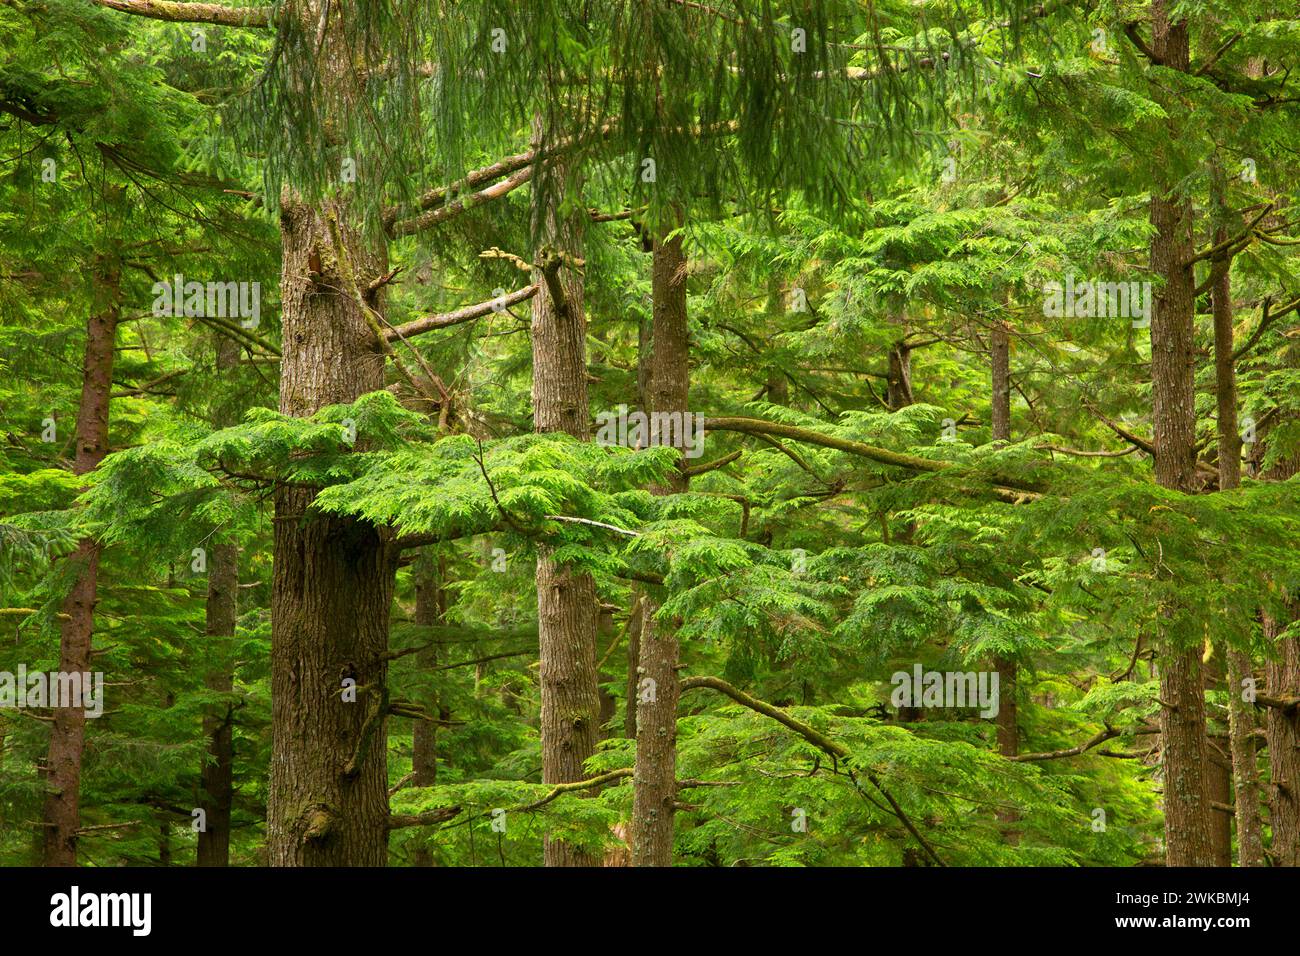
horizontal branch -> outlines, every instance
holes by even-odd
[[[507,813],[516,812],[528,812],[541,808],[564,794],[588,789],[632,776],[634,772],[632,768],[620,768],[589,779],[558,784],[539,800],[505,809]],[[416,826],[433,825],[445,822],[459,815],[462,811],[462,807],[456,806],[410,815],[390,815],[388,829],[396,829]],[[486,817],[490,816],[492,811],[487,811],[478,815]]]
[[[640,532],[622,528],[612,524],[575,516],[547,515],[545,519],[560,522],[578,524],[600,528],[631,537],[640,537]]]
[[[429,331],[449,327],[476,319],[495,311],[503,310],[536,296],[539,287],[534,283],[501,297],[479,303],[446,313],[425,316],[399,326],[389,328],[385,333],[385,339],[390,342],[416,335]]]
[[[716,460],[696,465],[679,467],[680,472],[683,477],[692,477],[724,467],[738,459],[743,455],[743,451],[739,449]]]
[[[1285,696],[1281,697],[1265,694],[1255,693],[1255,703],[1289,712],[1295,711],[1300,705],[1300,696]]]
[[[181,23],[206,23],[225,26],[267,28],[271,26],[272,7],[258,7],[238,8],[212,3],[186,2],[171,2],[167,0],[92,0],[99,5],[121,12],[161,21]]]
[[[1075,747],[1040,753],[1020,754],[1006,757],[1009,761],[1024,762],[1036,762],[1080,755],[1105,741],[1121,735],[1121,731],[1108,726],[1087,741]]]
[[[772,435],[842,451],[884,464],[919,472],[936,473],[954,467],[952,462],[929,459],[897,452],[860,442],[827,435],[810,429],[757,419],[729,418],[704,418],[704,431],[730,431],[762,437]],[[989,486],[998,496],[1013,503],[1036,499],[1040,496],[1032,490],[1016,488],[1013,482],[1003,482],[1013,487]]]

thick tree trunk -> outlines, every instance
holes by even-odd
[[[563,783],[585,779],[585,761],[592,755],[598,738],[599,698],[596,652],[598,605],[592,576],[552,560],[550,547],[539,546],[536,575],[538,605],[543,783]],[[533,384],[534,427],[538,433],[561,432],[583,439],[589,437],[590,413],[588,406],[582,275],[566,261],[557,269],[561,298],[554,297],[540,269],[534,279],[542,286],[532,302]],[[561,223],[554,207],[541,211],[541,258],[554,254],[579,255],[582,237],[575,217]],[[544,859],[546,866],[590,866],[599,864],[599,858],[565,842],[546,837]],[[556,171],[556,181],[563,181],[562,171]]]
[[[82,389],[76,426],[74,473],[82,476],[96,468],[108,451],[108,417],[117,326],[120,318],[119,295],[120,264],[102,256],[96,263],[95,279],[96,311],[88,318]],[[80,823],[79,798],[86,718],[83,706],[54,707],[45,772],[46,795],[43,810],[43,863],[47,866],[75,866]],[[59,670],[64,673],[89,673],[100,554],[101,548],[93,538],[81,539],[70,559],[78,575],[62,604]]]
[[[672,627],[655,619],[660,603],[647,591],[643,607],[637,686],[644,691],[638,701],[632,832],[632,861],[634,866],[671,866],[673,857],[674,803],[676,796],[676,725],[677,721],[679,644]],[[680,235],[655,241],[653,256],[653,332],[649,391],[651,412],[684,412],[688,411],[689,357],[686,299],[687,264]],[[685,489],[685,479],[677,478],[659,492],[669,493]]]
[[[203,718],[203,732],[208,741],[206,760],[201,775],[206,826],[198,835],[196,863],[202,867],[223,867],[229,865],[230,826],[233,791],[233,707],[227,704],[219,707]],[[238,565],[238,548],[232,543],[223,541],[214,544],[208,557],[208,586],[206,610],[206,635],[220,659],[220,667],[204,676],[206,689],[218,693],[229,694],[233,689],[229,652],[237,621]]]
[[[1194,273],[1190,263],[1193,253],[1191,203],[1166,191],[1170,184],[1157,184],[1151,199],[1151,266],[1164,283],[1156,299],[1151,324],[1155,478],[1161,486],[1189,493],[1196,492],[1195,470],[1194,341]],[[1200,647],[1174,633],[1174,608],[1161,608],[1158,627],[1166,857],[1169,866],[1212,866],[1214,862],[1206,772],[1205,710]],[[1187,71],[1189,61],[1188,22],[1170,23],[1168,0],[1155,0],[1152,7],[1152,51],[1170,69]]]
[[[388,619],[397,557],[371,524],[311,513],[313,489],[281,487],[275,494],[272,656],[273,742],[268,819],[268,850],[272,866],[381,866],[386,863],[388,818],[385,732]],[[310,206],[286,196],[281,207],[283,259],[282,290],[283,353],[280,412],[297,417],[308,416],[327,404],[348,402],[383,386],[383,360],[359,304],[343,290],[349,286],[339,272],[327,217],[334,218],[354,272],[364,280],[382,273],[383,251],[367,248],[346,225],[346,212],[336,205]]]

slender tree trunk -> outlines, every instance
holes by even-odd
[[[556,562],[548,545],[539,546],[536,575],[538,605],[543,783],[563,783],[585,779],[585,761],[593,754],[598,735],[599,697],[596,652],[598,605],[594,581],[588,573]],[[566,261],[558,268],[558,297],[551,292],[541,268],[535,278],[541,287],[532,304],[533,384],[534,427],[537,433],[562,432],[583,439],[589,438],[590,412],[588,407],[583,276]],[[561,223],[554,205],[540,212],[541,258],[552,255],[576,256],[581,250],[580,224],[574,216]],[[544,855],[546,866],[596,866],[600,859],[566,842],[546,837]],[[555,181],[563,181],[563,170],[554,170]],[[539,123],[534,128],[540,140]]]
[[[671,626],[655,619],[660,603],[647,591],[643,607],[637,687],[643,690],[637,711],[637,737],[632,826],[632,861],[634,866],[671,866],[673,857],[677,708],[680,691],[678,677],[679,643]],[[654,246],[652,287],[653,321],[651,368],[649,388],[651,412],[686,412],[688,408],[689,358],[686,299],[687,263],[680,234],[670,239],[657,239]],[[668,493],[685,490],[685,478],[677,478],[659,492]]]
[[[205,828],[198,833],[196,863],[199,867],[224,867],[229,865],[230,828],[233,796],[233,707],[228,703],[214,708],[203,717],[202,730],[208,741],[205,761],[201,771]],[[219,665],[205,676],[205,687],[212,692],[229,695],[233,690],[232,658],[231,650],[237,619],[239,548],[227,538],[217,538],[207,562],[206,636]],[[236,367],[239,362],[239,347],[229,339],[219,335],[216,342],[218,372]],[[234,424],[235,415],[224,411],[215,423],[222,428]]]
[[[1189,493],[1195,492],[1194,319],[1194,272],[1190,263],[1193,253],[1191,203],[1168,192],[1170,184],[1157,184],[1151,198],[1151,261],[1153,273],[1164,281],[1156,300],[1151,323],[1155,479],[1161,486]],[[1191,645],[1175,633],[1176,608],[1160,608],[1158,627],[1166,857],[1169,866],[1210,866],[1214,864],[1206,774],[1205,707],[1199,642]],[[1187,71],[1189,62],[1189,32],[1186,20],[1170,23],[1168,0],[1154,0],[1152,7],[1152,49],[1168,69]]]
[[[1229,650],[1227,656],[1227,673],[1229,696],[1230,747],[1232,760],[1238,848],[1238,865],[1245,867],[1260,867],[1265,865],[1260,808],[1261,797],[1258,773],[1258,760],[1255,742],[1256,721],[1252,708],[1242,700],[1243,681],[1252,675],[1253,670],[1249,656],[1240,650]]]
[[[226,703],[203,717],[203,732],[208,741],[207,758],[202,769],[201,778],[206,825],[198,835],[196,865],[204,867],[223,867],[229,865],[230,828],[233,791],[233,707]],[[238,565],[238,548],[227,540],[214,544],[208,557],[208,586],[206,610],[206,636],[215,647],[221,666],[205,675],[205,688],[216,693],[231,694],[233,687],[229,652],[237,621]]]
[[[1207,722],[1206,750],[1207,754],[1206,775],[1207,798],[1210,803],[1209,821],[1214,863],[1215,867],[1232,867],[1232,829],[1233,815],[1215,806],[1231,806],[1233,802],[1232,786],[1233,770],[1230,750],[1225,752],[1216,739],[1208,735],[1210,726]],[[1204,690],[1213,690],[1224,678],[1223,669],[1216,660],[1211,660],[1202,668],[1205,681]]]
[[[120,264],[102,255],[95,265],[95,310],[88,319],[81,399],[76,423],[74,473],[80,477],[95,469],[108,451],[108,417],[117,326],[120,318],[119,293]],[[45,772],[46,793],[42,819],[44,832],[43,861],[45,866],[75,866],[80,823],[79,798],[86,718],[83,706],[54,707]],[[92,538],[81,539],[70,559],[78,575],[62,604],[59,670],[64,673],[88,674],[91,669],[91,648],[101,546]]]
[[[273,743],[268,818],[269,860],[279,866],[381,866],[386,863],[388,818],[385,731],[388,622],[397,557],[374,527],[362,521],[312,514],[313,489],[282,487],[275,492],[272,654]],[[383,359],[359,305],[348,293],[333,246],[328,217],[334,218],[352,270],[363,278],[382,274],[383,250],[367,247],[347,226],[346,210],[336,204],[308,205],[286,196],[281,205],[283,258],[282,311],[284,353],[281,365],[280,412],[302,418],[329,404],[349,402],[383,386]],[[357,446],[364,446],[365,434],[356,435]]]
[[[1229,745],[1237,830],[1238,862],[1243,868],[1264,866],[1257,755],[1254,737],[1256,723],[1253,710],[1243,699],[1243,681],[1254,672],[1249,657],[1244,651],[1228,648],[1225,657],[1229,719]],[[1228,491],[1239,487],[1241,475],[1241,444],[1237,412],[1237,393],[1235,381],[1233,311],[1231,301],[1230,259],[1214,263],[1213,300],[1218,439],[1217,450],[1220,491]],[[1226,227],[1219,227],[1215,236],[1216,246],[1228,239]]]
[[[996,442],[1009,442],[1011,438],[1009,348],[1009,335],[1006,327],[999,323],[994,326],[990,336],[991,354],[991,406],[992,440]],[[1005,756],[1016,756],[1019,750],[1019,733],[1017,715],[1017,666],[1013,658],[997,656],[994,663],[999,676],[999,708],[996,720],[999,753]]]
[[[415,623],[423,625],[442,624],[446,609],[446,595],[443,587],[441,561],[433,553],[424,553],[418,558],[414,569],[416,594]],[[413,730],[412,773],[411,785],[417,787],[433,787],[437,781],[437,725],[430,721],[415,720]],[[416,654],[418,667],[431,671],[437,664],[438,656],[436,644]],[[432,865],[432,858],[427,848],[420,846],[415,852],[413,866],[428,867]],[[426,702],[429,713],[441,713],[436,699]]]
[[[1000,322],[996,322],[990,334],[991,402],[991,437],[994,442],[1011,442],[1009,335],[1007,327]],[[1017,665],[1014,658],[999,655],[994,658],[994,667],[999,676],[999,707],[996,719],[998,750],[1002,756],[1016,756],[1019,751],[1019,734],[1017,704]],[[1010,825],[1018,821],[1019,815],[1013,811],[999,811],[997,817],[1001,823]],[[1008,828],[1006,839],[1011,845],[1019,842],[1019,832]]]
[[[789,383],[784,368],[779,365],[769,365],[765,384],[767,401],[776,405],[787,405],[789,401]],[[775,275],[770,278],[768,286],[767,312],[772,329],[779,329],[783,326],[780,321],[784,314],[783,300],[780,279]]]
[[[899,327],[899,337],[890,347],[888,355],[888,364],[886,380],[886,403],[890,411],[897,411],[914,403],[911,379],[911,348],[906,344],[907,322],[905,314],[901,306],[892,311],[890,322]]]

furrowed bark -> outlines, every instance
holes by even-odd
[[[1270,819],[1272,840],[1268,853],[1275,866],[1300,867],[1300,708],[1268,706],[1265,726],[1271,781]],[[1286,625],[1300,619],[1300,598],[1293,590],[1287,594],[1282,616],[1262,613],[1263,631],[1268,655],[1265,665],[1265,692],[1273,701],[1292,700],[1300,695],[1300,637],[1281,638]],[[1300,473],[1300,456],[1290,456],[1262,473],[1262,479],[1274,481],[1285,481]]]
[[[1266,739],[1269,757],[1272,795],[1270,819],[1272,834],[1270,853],[1275,866],[1300,867],[1300,710],[1268,707],[1266,718]],[[1300,639],[1278,639],[1286,622],[1266,613],[1263,620],[1265,641],[1273,645],[1272,654],[1265,667],[1267,693],[1274,696],[1294,695],[1300,692]],[[1300,618],[1300,602],[1291,602],[1290,619]]]
[[[108,452],[108,419],[117,327],[120,319],[120,263],[101,255],[95,263],[95,309],[88,319],[81,395],[75,433],[74,475],[84,475],[96,468]],[[85,712],[82,706],[55,707],[44,771],[46,792],[42,816],[44,835],[42,857],[44,866],[76,866],[80,815],[80,794],[82,763],[85,746]],[[62,604],[59,669],[63,673],[90,674],[92,638],[101,547],[92,537],[80,540],[70,559],[77,576]]]
[[[267,829],[269,863],[276,866],[385,866],[389,826],[386,759],[387,637],[398,550],[375,526],[362,520],[313,513],[314,488],[297,485],[277,487],[274,497],[271,678],[273,707],[273,739]],[[388,274],[383,237],[364,237],[354,225],[346,196],[310,201],[286,187],[280,201],[282,256],[282,356],[279,411],[287,416],[307,417],[329,404],[346,403],[384,386],[385,358],[376,328],[384,294],[382,285],[362,301],[369,278]],[[356,95],[357,67],[339,12],[320,0],[300,0],[285,9],[307,36],[319,36],[314,95],[337,111],[346,110]],[[366,446],[364,432],[355,435],[358,449]]]
[[[677,706],[680,692],[677,671],[681,649],[672,626],[655,618],[660,605],[648,588],[644,598],[638,673],[637,727],[632,826],[632,865],[637,866],[671,866],[673,858]],[[652,294],[653,302],[652,350],[648,392],[651,412],[686,412],[688,407],[689,357],[686,299],[687,263],[680,234],[655,240],[653,254]],[[671,493],[685,490],[687,479],[678,473],[660,493]]]
[[[1249,656],[1241,650],[1228,648],[1225,655],[1229,725],[1229,746],[1237,832],[1238,864],[1243,867],[1264,866],[1257,755],[1254,739],[1256,724],[1253,710],[1242,698],[1243,682],[1253,671]],[[1212,309],[1214,322],[1219,485],[1221,491],[1230,491],[1240,486],[1241,468],[1241,442],[1238,424],[1234,353],[1233,310],[1231,300],[1230,259],[1226,258],[1213,264]],[[1228,239],[1226,227],[1220,227],[1215,234],[1215,245]]]
[[[1164,281],[1156,300],[1150,325],[1155,477],[1161,486],[1189,493],[1197,491],[1194,389],[1195,343],[1193,333],[1195,275],[1193,271],[1192,207],[1189,201],[1172,193],[1170,184],[1158,183],[1152,193],[1150,217],[1154,233],[1151,242],[1151,271]],[[1214,862],[1206,772],[1205,711],[1200,648],[1179,641],[1173,624],[1174,608],[1159,609],[1158,640],[1163,758],[1166,859],[1169,866],[1212,866]],[[1187,21],[1170,22],[1169,0],[1155,0],[1152,6],[1152,50],[1167,68],[1187,72],[1189,61],[1189,29]]]
[[[543,783],[562,784],[585,779],[584,761],[593,754],[598,735],[599,699],[596,648],[598,606],[594,581],[588,573],[555,562],[550,547],[540,545],[535,576],[538,602]],[[563,432],[581,439],[589,438],[583,278],[571,263],[581,248],[581,219],[573,216],[561,222],[553,201],[539,212],[540,258],[546,260],[533,277],[540,290],[532,299],[533,401],[535,432]],[[593,866],[600,859],[571,844],[547,836],[543,847],[546,866]],[[563,169],[554,170],[556,181],[563,181]],[[534,129],[540,140],[539,122]]]
[[[98,5],[122,12],[151,19],[179,23],[207,23],[217,25],[258,28],[267,28],[271,26],[272,7],[236,7],[213,3],[191,2],[172,2],[168,0],[94,0]]]
[[[281,487],[275,493],[272,661],[273,743],[268,819],[268,852],[272,866],[381,866],[386,864],[388,823],[385,728],[388,620],[397,556],[374,527],[360,520],[312,514],[313,488]],[[384,385],[383,360],[361,306],[349,293],[330,234],[340,235],[350,267],[361,274],[383,274],[383,248],[366,245],[347,225],[346,208],[334,202],[313,206],[286,194],[281,207],[283,258],[282,293],[284,355],[281,366],[280,412],[297,417],[308,416],[327,404],[349,402]],[[345,699],[345,680],[355,681],[355,702]],[[319,283],[310,276],[315,262],[322,262]]]

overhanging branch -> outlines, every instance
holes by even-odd
[[[187,23],[206,23],[226,26],[260,28],[270,28],[272,7],[235,8],[213,3],[183,2],[171,2],[167,0],[92,0],[98,5],[129,14],[168,22]]]

